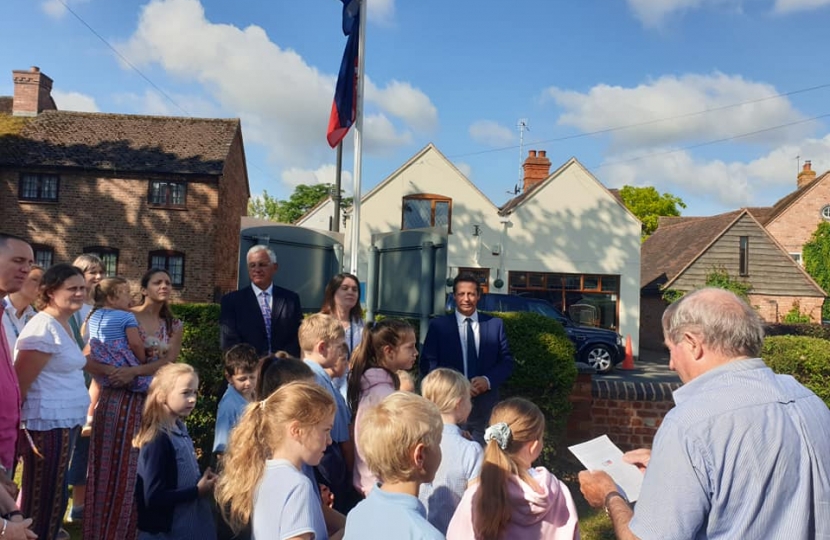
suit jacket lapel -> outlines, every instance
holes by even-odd
[[[248,286],[248,295],[245,295],[245,303],[249,305],[242,308],[256,314],[254,318],[261,334],[264,336],[266,333],[265,321],[262,315],[262,309],[255,292],[251,286]]]
[[[448,316],[448,321],[451,325],[450,336],[453,341],[452,348],[454,357],[459,359],[459,366],[463,373],[464,360],[463,355],[463,351],[461,343],[461,337],[457,318],[454,312]]]

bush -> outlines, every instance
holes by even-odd
[[[765,336],[782,336],[786,335],[795,336],[801,336],[818,338],[830,340],[830,326],[818,324],[770,324],[765,326]]]
[[[182,320],[184,326],[182,348],[178,360],[192,365],[199,375],[199,400],[196,407],[187,420],[188,431],[193,441],[201,468],[206,467],[210,463],[214,435],[216,412],[224,381],[224,371],[222,354],[219,343],[219,314],[220,306],[216,304],[171,304],[175,316]]]
[[[515,371],[502,389],[502,397],[518,396],[528,399],[540,407],[546,418],[546,430],[544,462],[550,468],[557,449],[557,444],[564,440],[564,431],[571,408],[569,397],[576,379],[575,349],[560,323],[552,319],[538,314],[526,312],[494,313],[503,320],[509,345],[515,360]]]
[[[765,339],[762,357],[770,368],[778,373],[789,374],[811,390],[830,406],[830,342],[824,339],[800,336],[776,336]]]

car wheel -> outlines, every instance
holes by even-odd
[[[589,346],[584,354],[585,362],[594,368],[595,368],[598,373],[605,373],[611,370],[613,366],[613,354],[609,347],[599,344]]]

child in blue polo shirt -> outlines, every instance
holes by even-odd
[[[399,391],[387,396],[380,403],[365,410],[361,417],[358,443],[365,461],[371,471],[379,480],[378,484],[347,516],[344,540],[385,540],[392,538],[399,540],[443,540],[445,536],[427,521],[425,509],[417,497],[421,484],[432,481],[441,461],[441,441],[443,426],[441,415],[434,403],[412,393]]]
[[[225,354],[224,362],[225,366],[225,375],[228,386],[219,403],[216,420],[213,450],[214,454],[220,454],[224,453],[231,431],[238,421],[248,403],[253,400],[256,387],[257,371],[259,359],[256,349],[248,344],[237,344],[229,349]]]

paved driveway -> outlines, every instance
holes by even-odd
[[[667,350],[654,351],[648,350],[640,350],[640,356],[635,362],[635,368],[632,370],[621,370],[618,365],[614,370],[607,374],[603,375],[595,375],[595,379],[599,380],[618,381],[647,382],[656,382],[679,383],[680,379],[675,372],[669,369],[669,355]]]

